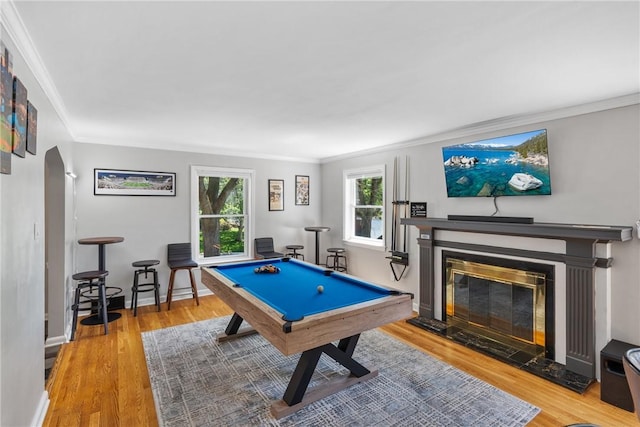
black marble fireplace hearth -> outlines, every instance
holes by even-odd
[[[451,340],[515,367],[526,371],[581,394],[596,380],[567,370],[565,366],[542,356],[534,357],[518,348],[494,341],[484,336],[460,329],[456,327],[447,327],[446,323],[438,320],[419,316],[406,321],[410,324]]]

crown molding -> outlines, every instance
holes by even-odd
[[[75,140],[75,133],[71,124],[68,113],[63,101],[28,32],[16,8],[13,0],[8,0],[3,2],[0,12],[1,21],[7,33],[12,40],[16,48],[24,60],[63,123],[73,140]]]
[[[640,104],[640,92],[626,95],[554,110],[522,115],[514,115],[472,124],[440,133],[417,138],[412,140],[390,144],[366,150],[321,159],[321,164],[371,154],[400,149],[474,135],[521,126],[560,119]]]

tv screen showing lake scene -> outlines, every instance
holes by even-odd
[[[447,191],[448,197],[486,197],[532,195],[551,195],[551,189],[546,129],[533,131],[474,142],[444,147],[442,148]]]

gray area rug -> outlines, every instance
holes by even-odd
[[[230,317],[224,317],[143,333],[142,338],[160,426],[457,426],[524,426],[540,412],[539,408],[529,404],[399,341],[377,330],[362,333],[354,354],[355,359],[370,369],[379,369],[378,376],[320,400],[289,416],[276,420],[269,414],[272,402],[281,399],[300,355],[284,356],[266,340],[257,334],[218,344],[214,337],[225,329]],[[346,375],[348,371],[323,353],[309,387],[339,375]]]

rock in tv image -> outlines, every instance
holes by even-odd
[[[547,135],[546,129],[533,131],[451,146],[442,147],[444,170],[448,197],[485,197],[535,195],[551,195],[551,187]]]

